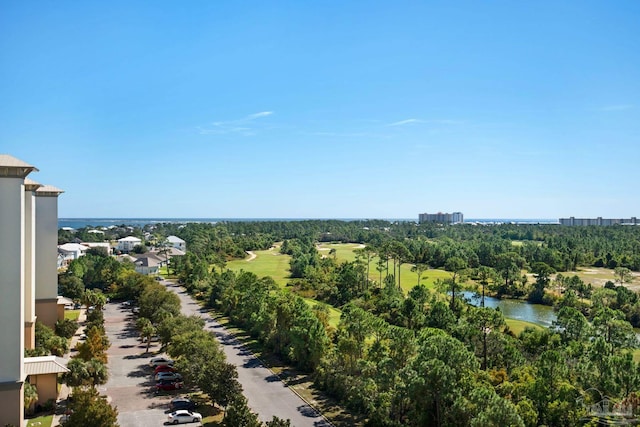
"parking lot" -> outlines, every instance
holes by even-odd
[[[122,303],[108,303],[105,308],[105,329],[112,346],[108,350],[109,381],[102,388],[100,392],[109,395],[112,404],[118,409],[118,422],[121,427],[135,427],[158,426],[163,425],[167,420],[170,399],[181,395],[179,391],[155,393],[155,382],[152,377],[153,371],[149,366],[149,361],[158,349],[157,345],[151,346],[149,354],[145,354],[146,344],[141,343],[135,328],[131,310]],[[199,423],[187,424],[193,426],[202,425]]]

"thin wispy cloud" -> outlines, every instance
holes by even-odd
[[[261,112],[255,113],[250,115],[245,118],[247,120],[252,120],[257,118],[269,116],[273,114],[273,112],[271,111],[263,111],[265,112]]]
[[[423,121],[418,119],[412,118],[408,119],[403,120],[388,124],[388,126],[401,126],[414,123],[422,123]]]
[[[239,134],[245,136],[251,136],[256,134],[256,131],[261,127],[256,122],[257,119],[268,117],[275,113],[271,111],[264,111],[262,112],[254,113],[239,119],[224,121],[217,121],[205,126],[198,126],[197,129],[200,134]]]
[[[610,105],[602,107],[598,110],[603,111],[624,111],[629,110],[634,108],[635,106],[631,104],[620,104],[616,105]]]
[[[414,124],[431,124],[452,125],[456,125],[464,122],[459,120],[445,119],[435,119],[427,120],[421,119],[411,118],[409,119],[402,120],[395,122],[391,123],[387,125],[393,127],[398,126],[402,126]]]

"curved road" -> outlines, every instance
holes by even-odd
[[[247,399],[249,407],[256,413],[263,422],[270,421],[274,415],[280,418],[291,420],[291,425],[297,427],[324,427],[333,426],[328,421],[291,390],[268,369],[240,342],[218,323],[187,294],[185,290],[177,285],[164,281],[167,289],[177,294],[181,301],[183,315],[198,315],[206,321],[205,329],[212,331],[220,342],[228,363],[234,364],[237,368],[239,381],[243,388],[243,393]]]

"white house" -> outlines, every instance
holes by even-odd
[[[81,244],[75,243],[66,243],[62,245],[58,245],[58,253],[62,255],[62,265],[68,265],[72,261],[86,254],[86,252],[89,248]]]
[[[162,260],[157,257],[154,254],[148,253],[143,255],[138,256],[135,262],[135,271],[141,274],[148,275],[155,275],[159,273],[159,268],[161,264]]]
[[[183,252],[186,252],[186,242],[182,239],[176,236],[167,236],[167,240],[171,246]]]
[[[113,254],[113,250],[109,242],[83,242],[82,245],[83,245],[90,249],[97,248],[103,248],[109,256]]]
[[[117,250],[126,253],[131,252],[135,246],[143,244],[142,243],[141,239],[133,236],[128,236],[118,240]]]

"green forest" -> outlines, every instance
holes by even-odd
[[[245,330],[263,346],[299,370],[310,373],[317,387],[363,418],[368,426],[567,426],[635,422],[640,395],[640,369],[634,357],[638,345],[634,326],[640,326],[640,301],[633,287],[634,273],[640,271],[640,228],[623,226],[601,227],[565,227],[557,225],[443,225],[379,221],[290,221],[160,224],[145,229],[149,246],[173,234],[187,241],[187,255],[171,259],[170,272],[189,292]],[[558,318],[552,328],[527,328],[515,335],[499,310],[469,304],[461,295],[462,289],[500,298],[513,298],[554,307]],[[229,261],[246,258],[246,251],[270,249],[290,256],[288,285],[280,286],[271,278],[226,268]],[[105,265],[74,285],[114,292],[109,274],[110,259],[96,259],[92,262]],[[346,261],[317,250],[321,242],[358,243],[354,260]],[[585,268],[607,268],[612,278],[601,286],[585,282],[576,272]],[[431,286],[420,283],[420,277],[435,269],[445,272]],[[408,290],[400,276],[408,265],[418,281]],[[330,307],[342,312],[337,325],[329,321]],[[595,410],[605,398],[609,411]],[[61,279],[61,287],[73,285]]]

